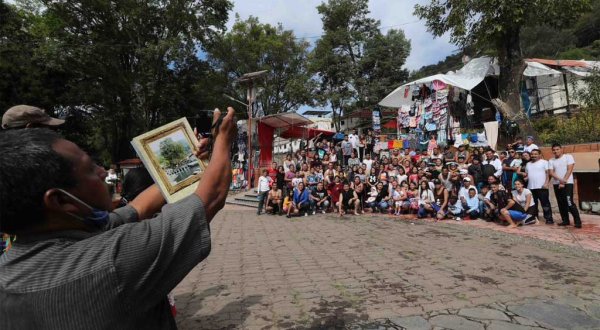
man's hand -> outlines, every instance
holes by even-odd
[[[210,138],[202,138],[199,134],[196,127],[195,129],[194,127],[194,135],[198,138],[199,142],[194,151],[194,155],[201,160],[207,160],[209,157],[209,147],[211,140]]]
[[[210,222],[216,213],[223,208],[228,192],[232,177],[231,164],[231,148],[237,129],[234,116],[235,112],[233,108],[229,107],[227,113],[223,118],[221,124],[217,127],[213,133],[214,144],[212,157],[195,192],[203,202],[205,209],[207,220]],[[224,115],[216,108],[213,118],[213,125]]]

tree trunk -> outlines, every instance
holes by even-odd
[[[519,126],[521,135],[533,136],[537,144],[543,142],[539,140],[537,133],[521,107],[520,85],[522,75],[526,67],[522,54],[520,46],[520,29],[517,29],[507,32],[504,37],[497,45],[498,57],[500,70],[499,83],[499,90],[500,98],[505,104],[498,109],[506,119],[516,122]]]

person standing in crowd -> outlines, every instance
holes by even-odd
[[[211,240],[209,224],[225,202],[231,182],[231,147],[236,131],[233,108],[229,108],[214,137],[214,153],[195,191],[181,201],[165,206],[159,190],[154,186],[143,192],[120,211],[121,223],[110,223],[109,212],[112,202],[104,183],[106,172],[92,161],[90,157],[75,144],[46,129],[31,129],[3,132],[0,141],[0,223],[0,231],[18,236],[10,252],[0,257],[0,294],[2,298],[3,329],[35,329],[41,327],[58,329],[101,328],[113,328],[115,324],[127,329],[172,328],[177,327],[166,295],[210,253]],[[152,204],[143,204],[141,200],[151,200]],[[112,229],[106,230],[107,221]],[[215,119],[221,117],[215,111]]]
[[[268,194],[271,188],[272,180],[268,174],[268,170],[262,170],[262,174],[259,178],[257,188],[258,197],[259,205],[258,203],[257,215],[261,215]]]
[[[566,226],[570,225],[569,217],[569,213],[571,213],[573,217],[575,228],[581,228],[582,226],[580,215],[576,205],[573,199],[573,185],[574,187],[573,173],[575,161],[572,155],[568,154],[563,154],[563,150],[561,144],[555,144],[551,147],[555,158],[550,159],[549,164],[549,170],[562,221],[558,226]]]
[[[479,157],[477,156],[472,158],[472,163],[468,166],[467,171],[469,175],[473,178],[474,182],[474,183],[477,187],[479,189],[484,185],[484,181],[483,170],[481,166]]]
[[[502,167],[503,173],[501,179],[503,185],[509,189],[512,187],[512,181],[514,172],[511,166],[511,165],[515,158],[515,150],[512,149],[507,152],[502,151],[504,152],[500,153],[505,155],[504,159],[502,161]]]
[[[353,151],[351,154],[351,156],[348,160],[348,162],[347,164],[349,168],[354,168],[352,167],[357,166],[361,164],[360,160],[356,156],[356,152]]]
[[[485,159],[482,163],[482,171],[484,178],[488,178],[490,175],[494,175],[496,178],[500,179],[502,175],[502,164],[499,159],[495,157],[494,151],[489,147],[485,152]]]
[[[268,170],[268,176],[271,178],[272,182],[276,182],[277,180],[278,166],[277,162],[273,162],[271,166]]]
[[[362,162],[364,164],[367,166],[366,173],[368,175],[370,175],[372,171],[373,165],[373,161],[371,158],[371,153],[367,153],[366,152],[365,157]]]
[[[522,151],[515,150],[511,150],[514,151],[513,159],[509,166],[513,174],[512,173],[512,178],[511,183],[512,181],[512,187],[510,188],[514,189],[514,182],[518,179],[523,179],[519,176],[518,172],[520,171],[522,164],[522,158],[521,160]]]
[[[266,208],[266,212],[270,214],[274,215],[278,213],[281,214],[282,194],[282,190],[276,184],[272,184],[271,190],[269,192],[267,197]]]
[[[512,144],[508,144],[508,148],[510,149],[514,149],[515,151],[519,151],[523,152],[524,151],[524,147],[522,139],[522,137],[517,137],[513,143]]]
[[[432,134],[428,142],[427,148],[427,152],[429,156],[433,155],[434,151],[435,150],[436,150],[438,146],[437,141],[437,136],[434,134]]]
[[[368,155],[371,157],[373,156],[373,152],[375,140],[373,135],[373,131],[372,130],[368,130],[365,139],[365,156]]]
[[[314,216],[315,212],[320,212],[324,214],[329,207],[330,203],[330,197],[327,192],[322,182],[319,182],[316,187],[316,189],[312,192],[310,197],[311,207]]]
[[[296,165],[294,161],[293,162],[291,153],[286,155],[286,159],[283,163],[285,173],[289,172],[291,168],[294,168],[295,170]]]
[[[348,165],[348,161],[352,155],[353,147],[352,143],[349,140],[349,136],[345,134],[344,139],[341,143],[341,148],[343,157],[343,161],[342,165],[346,166]]]
[[[539,150],[539,147],[534,143],[534,139],[532,136],[528,136],[527,138],[526,145],[523,149],[523,151],[531,153],[534,150]]]
[[[359,144],[360,138],[356,129],[354,129],[353,128],[352,133],[348,134],[349,139],[348,139],[351,144],[352,144],[352,149],[357,153],[355,154],[359,154]]]
[[[526,174],[525,177],[528,182],[527,188],[532,192],[535,204],[534,208],[536,217],[538,217],[539,205],[541,204],[546,224],[554,224],[549,196],[549,177],[550,179],[548,161],[540,159],[541,152],[537,149],[531,150],[531,161],[527,163],[525,170]]]
[[[364,158],[364,155],[366,143],[366,139],[364,134],[360,134],[360,136],[358,142],[358,157],[361,162]]]
[[[347,182],[343,182],[343,190],[340,192],[338,205],[338,211],[341,217],[349,210],[353,210],[355,215],[359,215],[358,212],[359,201],[357,196],[354,190],[350,189],[350,184]]]
[[[310,207],[310,195],[309,191],[305,187],[303,182],[299,182],[294,190],[292,203],[288,210],[287,218],[290,218],[292,214],[295,215],[304,214],[304,216],[308,216],[308,211]]]

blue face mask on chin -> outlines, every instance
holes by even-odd
[[[109,211],[97,209],[84,202],[80,199],[68,192],[62,189],[57,189],[78,203],[82,205],[91,211],[90,215],[83,217],[75,214],[69,213],[71,215],[77,218],[86,223],[98,228],[102,228],[108,223],[109,217]]]

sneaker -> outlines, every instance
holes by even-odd
[[[316,211],[314,211],[313,210],[312,215],[315,215],[316,213]]]
[[[308,213],[305,212],[304,215],[306,218],[308,215]]]
[[[556,224],[559,226],[570,226],[570,223],[560,222],[562,223]]]
[[[574,228],[582,228],[582,224],[580,223],[576,224],[575,223]]]
[[[546,222],[545,223],[549,225],[553,225],[554,223],[554,221],[552,220],[546,220]]]
[[[326,214],[326,211],[324,210],[321,211],[322,214]]]
[[[455,217],[454,220],[457,221],[462,221],[462,218],[460,217]]]
[[[291,217],[289,214],[285,216],[288,218],[292,218]]]

